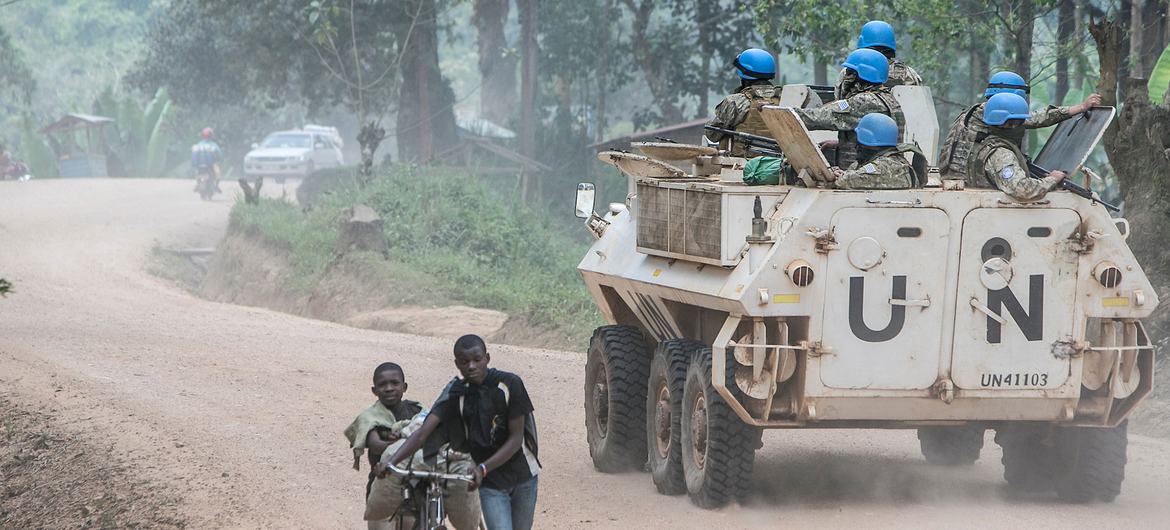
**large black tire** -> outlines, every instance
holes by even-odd
[[[918,435],[921,451],[927,462],[934,465],[944,465],[949,466],[970,465],[979,459],[980,453],[984,443],[984,436],[985,428],[981,426],[960,426],[956,427],[928,427],[918,429]]]
[[[1019,424],[1006,426],[996,429],[995,442],[1001,446],[1003,455],[1001,461],[1004,467],[1004,479],[1011,488],[1024,492],[1048,492],[1053,488],[1053,475],[1056,469],[1057,461],[1054,448],[1051,444],[1051,426],[1043,425]]]
[[[610,325],[596,328],[590,341],[584,386],[585,418],[588,446],[595,468],[600,471],[610,473],[642,468],[646,461],[646,393],[649,374],[650,354],[641,331],[634,327]]]
[[[688,368],[684,387],[680,431],[680,443],[685,481],[690,498],[695,505],[708,509],[720,507],[732,500],[743,497],[750,483],[754,458],[754,434],[751,427],[743,423],[712,386],[712,349],[705,347],[695,351]],[[728,388],[735,388],[732,363],[728,363],[728,369],[724,377]]]
[[[1054,477],[1056,490],[1059,498],[1067,502],[1084,503],[1096,501],[1112,502],[1120,493],[1127,461],[1127,421],[1113,428],[1069,427],[1060,430],[1055,441],[1059,463]]]
[[[651,362],[646,404],[646,431],[648,442],[647,447],[649,467],[655,487],[661,494],[674,495],[686,493],[687,489],[683,473],[681,442],[680,438],[682,401],[688,365],[695,352],[703,347],[702,343],[686,339],[673,339],[658,343]]]

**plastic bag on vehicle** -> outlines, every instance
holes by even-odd
[[[363,518],[367,521],[384,520],[396,515],[403,506],[403,490],[406,486],[406,480],[391,474],[384,478],[376,478],[371,486],[370,493],[366,500],[366,510]],[[481,519],[481,510],[478,492],[468,490],[468,483],[461,481],[453,481],[447,484],[448,496],[444,502],[449,524],[458,530],[476,530]],[[475,464],[469,455],[442,450],[433,466],[424,462],[421,449],[409,459],[403,461],[399,466],[404,469],[416,469],[454,474],[471,474]],[[387,461],[406,440],[401,440],[390,446],[383,454],[382,461]]]
[[[780,175],[785,162],[785,158],[760,156],[750,159],[746,164],[743,170],[743,182],[748,185],[775,185],[780,183]]]

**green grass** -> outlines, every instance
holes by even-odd
[[[345,186],[321,197],[312,211],[305,213],[296,205],[276,200],[263,200],[256,206],[237,205],[231,214],[234,228],[250,231],[275,246],[288,250],[295,274],[293,289],[310,289],[332,261],[340,217],[353,204],[365,204],[375,209],[383,220],[391,258],[387,261],[369,260],[369,266],[396,276],[416,276],[411,282],[434,290],[443,298],[475,307],[492,309],[527,318],[529,324],[560,331],[582,340],[602,321],[575,268],[587,248],[585,239],[562,226],[548,213],[530,209],[517,200],[496,192],[474,177],[449,171],[397,169],[379,177],[364,190]]]

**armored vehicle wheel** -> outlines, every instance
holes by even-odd
[[[641,331],[634,327],[610,325],[597,328],[594,332],[589,345],[584,391],[587,437],[589,449],[595,468],[603,472],[617,472],[642,468],[646,461],[646,396],[650,359],[649,352]]]
[[[1060,462],[1054,475],[1056,490],[1059,498],[1067,502],[1085,503],[1097,500],[1111,502],[1119,495],[1127,461],[1127,421],[1114,428],[1064,428],[1059,431],[1055,440],[1057,457]]]
[[[1006,426],[996,429],[995,442],[1001,446],[1003,454],[1001,461],[1004,467],[1004,478],[1010,487],[1021,491],[1036,492],[1050,491],[1053,486],[1053,474],[1056,468],[1055,450],[1050,443],[1052,428],[1047,426],[1021,424]]]
[[[682,400],[688,365],[694,352],[702,348],[703,344],[686,339],[673,339],[659,343],[652,358],[647,396],[647,417],[646,428],[648,443],[649,466],[654,484],[661,494],[676,495],[687,492],[683,471],[680,432]]]
[[[705,347],[695,351],[687,369],[680,422],[680,438],[684,476],[688,493],[693,503],[704,508],[717,508],[744,494],[750,481],[754,457],[753,442],[755,438],[749,426],[741,421],[712,385],[712,349]],[[728,388],[735,388],[732,368],[724,376]]]
[[[943,465],[952,466],[973,464],[979,457],[984,441],[984,433],[985,429],[981,426],[962,426],[960,427],[930,427],[918,429],[918,435],[921,451],[928,463],[935,465]]]

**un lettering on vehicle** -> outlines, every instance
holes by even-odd
[[[972,210],[964,220],[957,289],[951,377],[957,387],[968,389],[1054,389],[1065,384],[1071,375],[1070,359],[1052,354],[1054,342],[1072,339],[1074,333],[1077,277],[1079,257],[1066,242],[1069,235],[1077,232],[1081,221],[1074,209],[1013,209],[987,208]],[[989,250],[1000,251],[1011,268],[1006,287],[994,289],[985,284],[979,275],[990,255]],[[987,315],[979,305],[991,312],[995,317]]]

